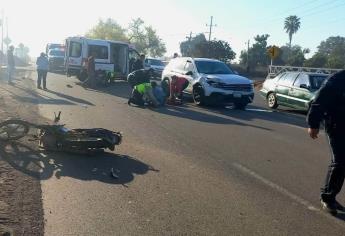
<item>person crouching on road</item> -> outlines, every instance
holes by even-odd
[[[40,57],[38,57],[36,62],[37,68],[37,75],[38,73],[37,82],[37,88],[40,89],[41,89],[41,82],[43,79],[43,89],[45,90],[47,89],[46,85],[46,81],[47,75],[49,68],[49,62],[45,54],[45,53],[42,52],[40,55]]]
[[[170,85],[169,90],[170,88],[170,95],[168,100],[168,104],[173,105],[177,105],[182,103],[182,100],[183,90],[186,89],[189,84],[189,81],[186,79],[182,77],[172,76],[171,78]]]
[[[157,101],[160,106],[164,106],[165,104],[166,99],[166,95],[165,92],[164,92],[162,87],[158,85],[157,84],[155,81],[152,81],[151,84],[153,94]]]
[[[337,202],[336,197],[339,192],[340,192],[344,182],[345,174],[345,69],[328,78],[321,87],[311,105],[307,118],[308,125],[309,127],[308,132],[311,138],[315,140],[318,136],[321,121],[325,120],[325,130],[328,138],[332,153],[331,162],[326,177],[325,186],[321,190],[321,195],[320,197],[322,209],[333,215],[337,213],[337,210],[344,210],[344,207]]]
[[[128,101],[129,106],[132,102],[133,103],[140,106],[145,103],[144,102],[144,98],[150,101],[155,106],[159,105],[158,104],[158,103],[152,92],[152,88],[150,82],[150,78],[152,77],[153,71],[152,69],[140,69],[142,70],[138,70],[134,71],[128,75],[127,80],[131,87],[133,88],[131,96]]]

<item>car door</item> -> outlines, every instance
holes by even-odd
[[[310,82],[309,77],[308,75],[304,73],[300,73],[293,85],[290,89],[289,94],[289,103],[294,107],[298,109],[304,109],[308,108],[308,104],[311,98],[310,86]]]
[[[283,76],[281,77],[276,85],[275,91],[278,103],[288,105],[289,103],[289,91],[292,85],[298,74],[299,73],[292,72],[288,72],[290,73],[286,73],[285,76]]]
[[[69,39],[71,40],[66,40],[66,54],[65,58],[66,62],[65,63],[67,68],[66,68],[68,71],[68,68],[80,68],[82,65],[82,43],[83,43],[81,39]]]

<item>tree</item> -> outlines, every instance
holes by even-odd
[[[156,30],[153,29],[152,26],[147,26],[149,27],[145,27],[146,32],[147,44],[147,53],[153,57],[161,57],[166,51],[166,47],[164,43],[162,41],[157,35]]]
[[[328,38],[324,41],[322,41],[318,47],[318,51],[317,52],[313,57],[306,61],[305,65],[307,66],[314,67],[324,67],[335,68],[339,69],[340,68],[344,68],[345,62],[345,37],[335,36],[333,36]]]
[[[301,46],[297,45],[295,45],[288,51],[290,52],[289,57],[286,64],[290,65],[291,66],[295,66],[299,67],[303,66],[304,63],[306,59],[305,58],[305,54],[302,49]]]
[[[126,35],[126,30],[120,26],[117,22],[110,18],[109,18],[104,21],[103,20],[99,20],[98,24],[88,31],[85,36],[90,38],[97,39],[111,40],[118,41],[128,41],[128,39]]]
[[[236,55],[235,53],[227,42],[220,40],[215,40],[211,41],[208,41],[199,43],[195,45],[195,50],[193,53],[193,57],[197,57],[210,58],[216,59],[222,61],[226,63],[229,62],[234,59]]]
[[[262,34],[264,35],[258,35],[254,38],[255,42],[250,49],[248,53],[247,51],[242,51],[240,57],[240,63],[244,65],[247,65],[247,56],[249,52],[249,61],[248,64],[251,67],[255,67],[259,65],[267,66],[270,62],[270,59],[267,53],[268,46],[267,41],[270,35],[266,34]]]
[[[138,19],[133,19],[131,23],[129,24],[128,31],[129,41],[135,44],[137,50],[141,52],[142,52],[145,50],[146,46],[146,41],[144,27],[144,21],[140,18],[136,18]]]
[[[180,44],[180,49],[182,56],[188,57],[189,56],[194,56],[192,55],[196,53],[195,52],[196,48],[195,48],[197,44],[199,44],[207,42],[206,38],[204,34],[198,34],[196,36],[185,41]]]
[[[286,18],[284,24],[284,28],[288,34],[289,36],[289,46],[291,49],[292,36],[299,30],[300,26],[300,18],[294,15],[293,15]]]
[[[166,48],[164,43],[163,42],[158,36],[156,32],[156,30],[154,30],[152,26],[145,26],[144,21],[140,18],[136,18],[138,19],[133,19],[131,23],[129,25],[128,32],[129,41],[135,45],[136,49],[140,52],[147,54],[153,57],[158,57],[162,56],[166,52]]]
[[[327,61],[327,56],[324,56],[326,55],[320,53],[316,53],[309,59],[305,61],[304,66],[309,67],[315,67],[319,68],[326,67]]]

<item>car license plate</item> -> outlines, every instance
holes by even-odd
[[[239,93],[234,93],[233,96],[235,98],[241,98],[243,96]]]

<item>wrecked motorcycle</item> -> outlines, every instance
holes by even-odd
[[[108,148],[113,151],[116,145],[120,144],[122,140],[122,134],[119,132],[114,132],[103,128],[81,129],[69,129],[64,126],[66,125],[59,124],[61,112],[57,115],[55,114],[54,124],[50,125],[34,124],[21,119],[10,119],[0,123],[0,141],[11,141],[20,139],[27,135],[28,135],[30,128],[34,128],[38,130],[37,135],[33,135],[34,140],[38,140],[40,148],[47,151],[58,151],[85,154],[89,154],[101,152]]]

